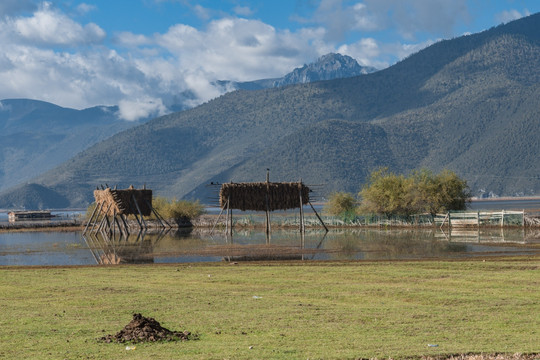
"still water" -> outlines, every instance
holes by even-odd
[[[371,229],[332,230],[327,234],[323,231],[309,231],[302,237],[298,231],[273,231],[270,238],[263,232],[255,230],[237,231],[230,237],[221,232],[213,232],[189,229],[177,232],[133,234],[127,238],[117,235],[114,239],[97,234],[88,234],[84,236],[79,232],[10,232],[0,233],[0,265],[22,266],[35,265],[85,265],[131,263],[167,263],[276,260],[379,260],[456,258],[480,256],[513,255],[528,255],[540,253],[540,229],[532,230],[523,229],[455,230],[451,233],[436,229],[393,230]]]

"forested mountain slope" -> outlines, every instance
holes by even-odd
[[[111,135],[138,124],[121,120],[116,117],[117,107],[96,107],[80,110],[65,108],[46,102],[27,99],[6,99],[0,101],[0,190],[28,180],[60,164],[91,145],[105,139]]]

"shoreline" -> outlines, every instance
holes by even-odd
[[[527,201],[536,200],[540,201],[540,195],[534,195],[530,196],[525,196],[521,197],[517,196],[502,196],[498,197],[482,198],[472,197],[471,202],[496,201],[522,201],[520,200]],[[52,208],[50,209],[42,209],[44,210],[54,212],[79,212],[86,211],[86,208]],[[22,209],[4,209],[0,208],[0,213],[8,213],[12,211],[25,211]],[[326,203],[322,202],[314,202],[313,205],[317,205],[322,206]],[[208,207],[212,207],[214,206],[204,205],[203,206]]]
[[[396,219],[388,219],[380,217],[377,221],[365,222],[347,222],[338,217],[326,217],[325,222],[326,227],[331,229],[350,228],[394,228],[415,229],[437,228],[443,226],[432,217],[429,221],[425,221]],[[71,231],[84,230],[87,219],[82,216],[77,218],[45,221],[41,220],[8,222],[0,221],[0,232],[19,231]],[[206,213],[194,219],[170,219],[166,220],[172,227],[163,229],[183,229],[187,228],[208,229],[215,227],[219,229],[227,227],[226,220],[218,215]],[[457,225],[451,225],[452,228],[470,229],[479,228],[540,228],[540,218],[534,209],[529,215],[523,218],[523,224],[512,222],[505,222],[501,226],[499,223],[480,221],[473,223]],[[258,214],[248,214],[235,217],[234,229],[264,229],[265,225]],[[294,217],[285,218],[278,214],[272,222],[272,229],[297,229],[299,225],[293,221],[289,221]],[[145,220],[147,226],[146,231],[162,230],[159,222],[153,218]],[[128,222],[129,229],[137,232],[140,228],[138,222],[130,218]],[[320,223],[308,221],[304,226],[309,229],[323,229]],[[492,210],[487,213],[504,213],[505,210]],[[471,211],[471,213],[478,213],[478,211]]]

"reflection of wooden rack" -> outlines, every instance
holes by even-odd
[[[154,263],[152,252],[155,245],[167,234],[168,230],[162,230],[155,235],[153,233],[151,239],[148,238],[146,231],[142,230],[136,234],[128,235],[127,237],[120,233],[118,233],[112,238],[108,232],[101,231],[99,232],[90,232],[83,237],[96,263],[101,265],[127,263]]]

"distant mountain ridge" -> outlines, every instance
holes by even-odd
[[[224,80],[216,82],[224,88],[229,88],[247,90],[256,90],[279,87],[325,80],[332,80],[341,78],[345,78],[363,75],[375,72],[377,69],[373,67],[359,65],[357,61],[349,56],[336,53],[330,53],[320,57],[314,62],[295,69],[291,72],[280,78],[263,79],[259,80],[243,82],[237,82]]]
[[[92,191],[96,185],[105,183],[121,187],[146,185],[161,195],[182,198],[197,198],[204,202],[211,196],[206,185],[212,182],[245,181],[264,181],[266,168],[270,168],[271,181],[297,181],[301,178],[306,184],[324,184],[322,195],[335,191],[358,192],[370,171],[380,166],[387,166],[394,171],[404,173],[424,166],[436,172],[446,168],[455,171],[469,182],[473,192],[491,191],[499,195],[540,194],[540,138],[540,13],[479,33],[439,42],[386,69],[361,76],[251,91],[237,91],[226,94],[193,109],[161,117],[122,132],[89,148],[56,168],[32,180],[67,200],[71,206],[86,206],[92,199]],[[24,203],[24,194],[36,189],[12,188],[9,195],[20,194],[19,203]],[[0,198],[0,207],[10,207],[5,192]]]
[[[117,115],[119,110],[117,106],[98,106],[81,110],[66,108],[42,101],[27,99],[6,99],[0,101],[0,192],[5,189],[24,182],[56,166],[92,145],[121,131],[148,121],[148,118],[129,122],[119,119]],[[334,78],[341,76],[353,76],[369,70],[368,68],[360,67],[354,59],[338,54],[329,54],[322,57],[316,62],[303,67],[310,69],[309,74],[303,76],[303,82]],[[239,86],[250,90],[259,88],[279,86],[275,83],[280,82],[281,86],[294,83],[294,78],[301,69],[296,69],[281,79],[268,79],[258,80]],[[186,91],[176,97],[177,105],[171,105],[171,111],[183,111],[189,108],[183,104],[188,99],[195,100],[195,94]],[[221,86],[228,91],[230,90],[230,82],[222,82]]]
[[[5,99],[0,101],[0,190],[25,181],[42,173],[67,160],[77,153],[117,132],[124,130],[139,123],[130,123],[118,119],[116,115],[118,108],[101,106],[80,110],[65,108],[46,102],[27,99]]]

